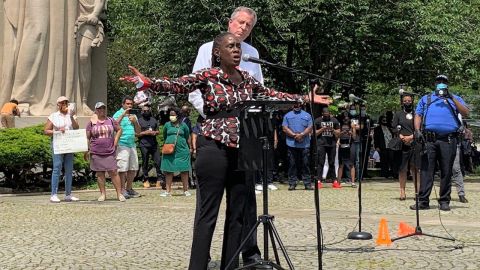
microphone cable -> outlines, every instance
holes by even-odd
[[[443,229],[449,237],[455,241],[459,241],[456,238],[451,235],[444,225],[442,220],[440,207],[437,207],[438,214],[438,218],[441,225]],[[435,184],[433,182],[433,187],[435,195],[437,201],[438,203],[438,196]],[[435,179],[435,175],[434,173],[434,177]],[[433,180],[434,182],[434,179]]]

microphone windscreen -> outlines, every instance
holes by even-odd
[[[242,60],[248,62],[250,59],[250,55],[248,54],[243,54],[242,56]]]

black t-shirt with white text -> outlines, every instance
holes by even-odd
[[[319,117],[315,119],[315,129],[317,130],[324,127],[329,127],[330,129],[324,131],[320,134],[317,137],[317,141],[318,145],[330,146],[334,146],[336,142],[336,139],[333,131],[338,129],[340,128],[340,124],[338,120],[334,117],[330,117],[328,120],[324,120],[323,117]]]

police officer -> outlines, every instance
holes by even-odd
[[[438,75],[435,81],[435,90],[433,93],[423,96],[417,105],[415,119],[415,131],[414,136],[417,141],[425,143],[425,150],[422,155],[420,191],[418,195],[418,209],[421,210],[429,209],[429,198],[433,185],[435,166],[438,159],[441,172],[440,186],[439,209],[443,211],[450,211],[452,166],[456,155],[457,141],[461,126],[461,124],[458,118],[458,113],[465,117],[469,114],[469,110],[462,98],[449,93],[448,88],[448,78],[444,75]],[[415,210],[417,205],[411,205],[410,209]]]

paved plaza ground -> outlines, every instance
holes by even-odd
[[[109,191],[109,200],[102,203],[96,202],[98,192],[76,192],[82,202],[53,204],[48,201],[49,195],[0,195],[0,269],[186,269],[188,264],[195,207],[195,196],[185,197],[179,195],[168,198],[159,197],[160,189],[138,190],[144,196],[121,203],[113,199],[114,191]],[[400,220],[415,225],[415,212],[407,208],[413,201],[413,184],[408,182],[408,197],[406,201],[398,201],[398,182],[390,180],[369,180],[363,184],[363,216],[362,229],[373,234],[375,240],[363,241],[344,240],[357,224],[357,189],[345,187],[336,191],[328,186],[320,190],[321,202],[321,218],[325,247],[323,262],[323,269],[480,269],[480,182],[476,180],[466,181],[468,204],[459,203],[454,188],[451,212],[440,212],[434,208],[420,213],[421,224],[424,232],[444,236],[450,235],[456,238],[455,242],[425,237],[414,237],[397,241],[388,247],[377,247],[375,243],[380,219],[384,217],[388,222],[390,236],[395,237]],[[275,223],[296,269],[318,269],[316,245],[316,233],[313,191],[288,191],[286,185],[280,185],[280,190],[270,192],[270,212],[276,216]],[[211,250],[212,260],[211,269],[219,269],[224,215],[224,207],[222,207]],[[262,246],[263,229],[258,231],[260,250]],[[262,204],[262,196],[257,196],[259,211]],[[444,226],[440,224],[440,216]]]

